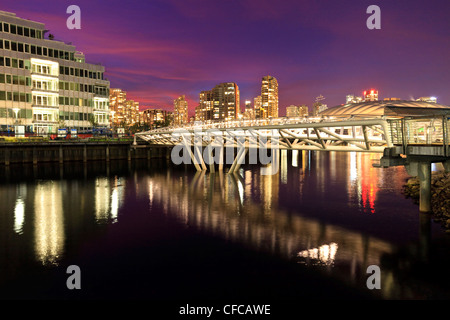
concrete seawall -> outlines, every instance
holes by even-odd
[[[170,156],[170,152],[169,148],[149,145],[133,145],[129,142],[39,142],[37,143],[10,143],[0,144],[0,165],[5,165],[25,163],[31,163],[35,164],[49,162],[54,162],[63,163],[73,161],[83,162],[96,161],[125,160],[141,159],[162,158]]]

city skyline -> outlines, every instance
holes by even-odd
[[[448,39],[449,22],[444,18],[448,3],[437,0],[428,6],[424,1],[415,0],[404,4],[378,1],[381,10],[382,22],[380,30],[368,30],[366,25],[368,1],[357,1],[352,7],[331,1],[320,4],[309,1],[285,1],[275,4],[265,1],[244,1],[232,7],[216,2],[201,2],[153,1],[149,3],[129,2],[125,9],[119,1],[111,1],[106,8],[104,3],[78,2],[81,12],[81,30],[69,30],[66,26],[68,2],[50,2],[16,3],[8,1],[2,5],[1,10],[17,13],[19,17],[44,23],[57,40],[69,41],[87,56],[89,62],[101,63],[105,68],[105,75],[113,87],[125,89],[132,100],[139,101],[140,105],[170,110],[174,99],[185,94],[189,107],[189,114],[193,116],[199,93],[223,82],[235,82],[241,90],[241,111],[245,100],[252,100],[259,95],[259,79],[267,73],[277,78],[279,83],[279,115],[284,115],[286,106],[304,104],[311,107],[315,97],[321,95],[326,97],[325,103],[331,108],[345,102],[346,94],[361,95],[365,88],[376,88],[381,94],[380,99],[387,97],[398,97],[402,99],[416,99],[422,96],[436,96],[439,102],[448,105],[450,98],[447,92],[449,62],[445,54],[449,48]],[[204,18],[215,14],[214,24],[203,22]],[[210,34],[218,34],[212,41]]]

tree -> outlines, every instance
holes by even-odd
[[[89,119],[88,119],[92,127],[96,127],[98,124],[98,122],[97,122],[95,117],[94,114],[89,114]]]
[[[167,126],[165,121],[156,121],[153,123],[153,127],[155,128],[159,128]]]
[[[58,121],[58,128],[62,128],[66,127],[66,124],[64,120],[60,118]]]

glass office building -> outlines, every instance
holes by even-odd
[[[12,131],[15,126],[23,126],[26,132],[41,134],[56,133],[59,128],[78,129],[79,131],[88,130],[94,127],[109,127],[109,82],[104,77],[104,67],[97,64],[86,63],[84,55],[76,50],[73,45],[56,40],[45,28],[44,24],[20,18],[13,13],[0,11],[0,133]]]

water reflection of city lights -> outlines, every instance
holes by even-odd
[[[108,178],[97,178],[95,188],[95,213],[97,221],[103,221],[107,220],[108,216],[110,200],[110,184]]]
[[[111,197],[111,218],[113,219],[113,223],[117,221],[119,205],[119,202],[118,191],[116,187],[112,192]]]
[[[14,231],[19,234],[23,234],[23,228],[25,212],[25,206],[24,202],[21,198],[17,198],[16,201],[14,212]]]
[[[26,184],[20,184],[17,188],[16,193],[17,191],[17,196],[15,205],[14,210],[14,231],[18,234],[23,234],[23,228],[25,220],[25,201],[24,201],[26,198],[27,188]]]
[[[360,153],[351,152],[349,155],[349,159],[348,170],[350,178],[348,181],[348,192],[350,201],[356,201],[358,204],[362,212],[374,214],[375,212],[375,202],[377,198],[379,190],[378,183],[382,181],[383,175],[376,171],[378,170],[372,166],[372,160],[374,156]],[[356,195],[357,199],[353,199],[354,195]]]
[[[350,178],[352,182],[357,178],[357,167],[356,156],[356,152],[350,152]]]
[[[229,174],[223,175],[218,172],[210,174],[198,173],[191,180],[187,175],[175,173],[170,175],[155,175],[146,179],[147,190],[151,204],[164,207],[164,214],[174,216],[178,222],[190,228],[194,228],[236,243],[240,243],[247,247],[272,253],[292,259],[307,267],[327,269],[332,275],[347,271],[349,279],[356,280],[360,268],[372,264],[380,264],[380,256],[392,253],[394,248],[388,242],[372,237],[368,239],[359,233],[329,224],[324,225],[320,221],[280,209],[280,193],[281,179],[280,174],[269,176],[260,175],[257,167],[255,170],[247,169],[240,175]],[[300,181],[308,176],[308,159],[309,152],[304,152],[299,162],[303,167],[297,170],[303,175]],[[357,185],[362,183],[359,178],[349,186],[349,194],[356,195]],[[341,170],[336,165],[336,176],[340,173],[347,178],[346,183],[350,181],[348,171]],[[361,161],[368,161],[357,153],[354,159],[359,169]],[[245,206],[242,205],[242,191],[244,195]],[[377,195],[375,187],[372,196]],[[343,157],[336,153],[336,158]],[[353,203],[359,203],[356,198]]]
[[[287,170],[288,165],[287,162],[287,150],[281,150],[281,158],[280,169],[280,173],[281,183],[283,184],[287,184],[287,179],[288,175]]]
[[[113,223],[117,222],[118,218],[118,213],[121,206],[123,202],[124,194],[124,185],[125,183],[124,179],[120,178],[116,178],[115,181],[113,189],[111,195],[111,218]]]
[[[365,212],[370,213],[375,213],[375,203],[378,191],[377,178],[377,174],[376,169],[372,167],[370,161],[362,161],[360,167],[361,173],[361,189],[362,205]]]
[[[292,167],[298,167],[298,150],[292,150]]]
[[[36,188],[34,205],[35,209],[35,249],[38,260],[45,264],[57,264],[64,247],[65,236],[63,222],[63,212],[61,186],[53,182],[39,184]]]
[[[111,181],[107,178],[97,178],[95,188],[95,213],[97,221],[103,223],[108,222],[109,220],[113,223],[117,222],[118,218],[119,210],[124,200],[124,186],[125,182],[124,179],[115,177],[115,179]]]
[[[244,188],[243,183],[239,178],[237,181],[238,185],[238,188],[239,198],[242,205],[244,201]]]
[[[338,247],[337,243],[332,243],[324,245],[317,248],[314,248],[301,251],[297,254],[298,257],[303,258],[310,259],[312,260],[311,264],[330,265],[334,263],[335,258]]]

